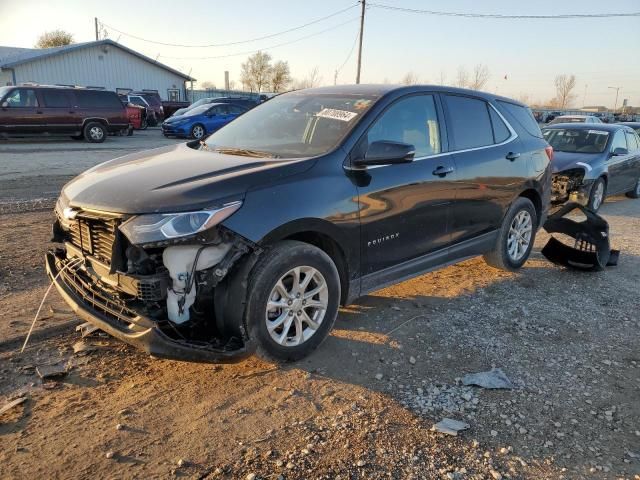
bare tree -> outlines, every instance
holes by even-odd
[[[288,62],[284,61],[277,61],[273,66],[271,75],[271,79],[270,83],[272,92],[280,92],[286,90],[287,86],[291,83],[292,79],[290,73]]]
[[[445,85],[446,79],[446,74],[443,69],[442,71],[441,69],[440,74],[440,80],[439,84],[441,85]]]
[[[419,83],[420,83],[420,81],[418,75],[413,72],[407,72],[403,77],[400,82],[401,83],[405,85],[415,85]]]
[[[522,92],[515,98],[519,101],[527,105],[531,105],[529,93]]]
[[[200,84],[201,89],[210,90],[216,89],[216,87],[214,83],[210,81],[205,81]]]
[[[72,34],[61,30],[55,30],[53,31],[46,32],[39,37],[35,47],[41,49],[50,48],[68,45],[73,43],[74,39]]]
[[[319,67],[317,66],[311,70],[305,78],[298,80],[294,81],[293,86],[294,89],[299,89],[312,88],[318,86],[322,81],[322,76],[319,75]]]
[[[457,72],[457,77],[455,82],[455,86],[462,88],[466,88],[469,84],[469,78],[468,73],[465,67],[461,66],[459,66]]]
[[[474,68],[471,80],[468,84],[469,88],[476,90],[480,90],[484,88],[490,76],[489,70],[487,66],[482,64],[477,64]]]
[[[241,65],[241,81],[243,85],[251,91],[261,92],[263,88],[269,84],[271,77],[272,70],[271,61],[271,57],[268,53],[258,52],[248,58],[246,62]]]
[[[570,106],[574,100],[576,96],[573,91],[576,86],[576,80],[574,75],[569,75],[563,74],[555,77],[554,83],[556,90],[556,97],[555,102],[558,108],[564,109]]]

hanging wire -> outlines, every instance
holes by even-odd
[[[257,41],[271,38],[305,28],[341,14],[358,6],[358,2],[331,14],[317,19],[299,26],[275,33],[259,37],[243,40],[225,43],[196,45],[182,44],[175,44],[166,42],[162,42],[141,37],[125,32],[103,22],[99,22],[103,27],[107,27],[114,31],[126,36],[141,41],[166,46],[188,48],[198,48],[219,47],[223,47],[249,43]]]

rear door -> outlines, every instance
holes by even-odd
[[[448,224],[450,204],[455,195],[454,187],[455,171],[451,155],[443,152],[440,127],[442,114],[434,95],[426,93],[404,97],[395,101],[378,117],[361,140],[352,155],[357,157],[364,154],[370,144],[376,141],[392,141],[412,144],[415,148],[415,157],[412,163],[370,166],[360,170],[351,170],[350,174],[357,185],[361,227],[361,245],[363,273],[368,274],[385,269],[439,250],[445,251],[450,242]]]
[[[632,131],[625,131],[625,137],[626,135],[628,149],[630,156],[628,168],[628,172],[629,182],[627,191],[631,191],[635,187],[637,182],[640,177],[640,139],[636,133]]]
[[[77,112],[72,104],[75,98],[72,98],[68,91],[63,89],[55,89],[41,89],[40,92],[43,105],[42,106],[44,122],[47,131],[51,133],[73,133],[79,130],[79,121]]]
[[[35,89],[27,88],[16,88],[9,92],[2,101],[6,106],[2,106],[2,115],[0,116],[1,126],[4,131],[8,133],[38,133],[43,131],[43,112]]]
[[[452,216],[451,231],[453,244],[464,241],[492,231],[500,227],[504,214],[526,179],[528,172],[528,159],[522,150],[521,143],[514,131],[492,105],[480,98],[455,94],[443,95],[446,108],[447,130],[456,166],[457,178],[456,196],[452,206]]]

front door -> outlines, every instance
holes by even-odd
[[[631,190],[635,184],[633,161],[638,152],[629,152],[624,130],[619,130],[614,133],[609,152],[608,165],[609,176],[607,187],[607,195],[617,194]],[[626,150],[627,154],[614,155],[614,151],[620,148]]]
[[[352,154],[356,156],[365,152],[368,145],[376,141],[392,141],[412,144],[415,148],[415,157],[412,163],[368,167],[350,172],[358,188],[361,229],[361,245],[363,274],[370,274],[445,248],[449,243],[448,220],[450,204],[455,195],[453,181],[455,177],[454,165],[450,155],[442,153],[439,110],[435,97],[429,93],[404,97],[392,104],[380,115],[369,129]]]
[[[38,133],[42,131],[43,123],[43,112],[40,106],[35,89],[23,88],[16,88],[9,92],[2,101],[0,120],[0,130],[9,133],[23,134],[26,133]]]

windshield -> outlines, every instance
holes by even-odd
[[[302,91],[280,95],[249,111],[208,137],[207,142],[209,149],[214,150],[218,149],[228,151],[235,149],[262,152],[267,156],[286,158],[308,157],[322,155],[333,150],[377,99],[377,96],[306,93]]]
[[[564,116],[560,116],[551,121],[550,124],[563,123],[583,123],[587,120],[586,119],[585,117],[576,117]]]
[[[601,130],[583,129],[544,129],[543,134],[545,139],[553,148],[557,152],[584,153],[601,153],[605,151],[609,135],[609,132]]]
[[[203,114],[208,111],[211,107],[210,103],[205,105],[201,105],[197,107],[189,109],[188,111],[184,113],[184,116],[193,116]]]
[[[208,98],[203,98],[205,99],[201,99],[193,103],[188,107],[186,108],[189,109],[189,110],[208,103],[212,100]]]

